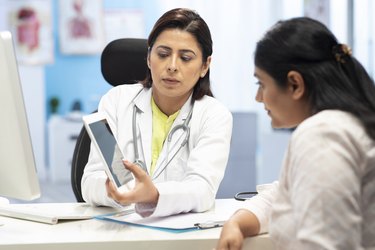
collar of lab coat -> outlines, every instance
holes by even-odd
[[[145,113],[152,112],[151,107],[151,102],[152,88],[143,88],[136,97],[135,96],[134,102],[140,112]],[[180,113],[176,119],[176,120],[180,117],[181,121],[182,120],[186,119],[187,116],[192,107],[191,101],[192,99],[192,93],[181,109]]]
[[[136,97],[134,100],[134,105],[136,105],[138,109],[137,116],[137,131],[141,131],[137,135],[141,142],[139,146],[142,147],[143,154],[144,160],[146,164],[148,170],[150,173],[151,159],[152,131],[152,115],[151,102],[152,88],[148,89],[144,88]],[[168,162],[173,157],[180,148],[180,144],[185,137],[185,133],[182,129],[178,129],[173,135],[169,144],[169,148],[167,153],[167,141],[165,142],[157,162],[155,166],[154,177],[156,178],[164,169],[167,164],[166,158],[168,157]],[[190,96],[181,109],[180,113],[176,118],[171,128],[171,130],[177,125],[182,124],[188,116],[189,112],[193,107],[191,103],[192,95]],[[142,157],[142,152],[140,151],[140,157]]]

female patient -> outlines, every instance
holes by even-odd
[[[229,154],[229,149],[232,127],[232,116],[228,109],[211,96],[209,73],[212,50],[212,42],[209,28],[203,19],[194,11],[180,8],[168,11],[157,21],[148,38],[148,53],[147,62],[148,66],[147,79],[142,83],[131,85],[123,85],[113,88],[101,99],[98,110],[107,115],[111,128],[117,139],[126,160],[124,166],[132,172],[136,179],[134,188],[122,186],[118,191],[107,178],[98,155],[95,151],[91,151],[82,180],[82,193],[86,202],[95,205],[117,206],[135,203],[136,211],[143,216],[162,216],[191,211],[202,212],[212,207],[220,183],[223,177]],[[137,145],[133,142],[133,121],[135,125]],[[186,124],[189,129],[182,129],[181,124]],[[187,137],[187,143],[182,142]],[[144,170],[137,165],[143,165]],[[139,164],[132,164],[137,160]],[[135,156],[138,150],[139,157]]]
[[[296,18],[279,22],[258,42],[255,53],[255,75],[259,81],[259,88],[255,99],[262,103],[272,121],[272,126],[276,128],[296,128],[291,137],[284,161],[279,181],[259,189],[259,195],[250,200],[248,210],[238,210],[223,227],[217,249],[240,249],[245,237],[269,231],[271,237],[277,249],[374,249],[375,243],[375,85],[359,62],[353,57],[349,48],[345,45],[339,43],[335,37],[323,24],[308,18]]]

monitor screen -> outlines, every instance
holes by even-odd
[[[40,190],[31,141],[26,113],[15,54],[11,33],[7,31],[0,31],[0,115],[1,119],[0,126],[0,197],[25,200],[32,200],[40,197]]]

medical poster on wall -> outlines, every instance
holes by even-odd
[[[323,23],[328,27],[330,26],[330,0],[304,0],[304,15],[311,18],[315,19]]]
[[[65,54],[96,54],[101,52],[104,46],[104,39],[103,12],[103,4],[102,0],[59,0],[59,39],[61,52]]]
[[[12,34],[18,62],[22,64],[33,65],[47,64],[53,62],[53,41],[51,12],[52,12],[51,0],[19,0],[17,1],[7,0],[8,12],[8,26]]]
[[[123,38],[147,38],[145,30],[145,24],[144,15],[142,10],[132,9],[134,10],[128,9],[115,9],[111,10],[106,10],[104,13],[104,18],[105,36],[106,44],[116,39]]]

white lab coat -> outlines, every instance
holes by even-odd
[[[182,129],[177,130],[173,135],[168,154],[165,142],[156,164],[153,179],[155,185],[159,192],[159,199],[157,205],[152,212],[152,216],[165,216],[189,211],[202,212],[211,208],[214,203],[216,193],[224,174],[229,154],[232,126],[232,116],[228,109],[213,98],[206,96],[194,104],[192,117],[189,124],[190,130],[189,142],[180,150],[166,168],[164,168],[167,155],[170,159],[178,148],[184,136]],[[108,117],[109,123],[124,155],[126,160],[134,162],[134,149],[132,132],[133,108],[135,104],[138,108],[137,119],[137,132],[138,148],[141,160],[145,162],[149,172],[151,164],[152,120],[151,97],[152,89],[144,89],[140,83],[132,85],[121,85],[111,89],[107,94],[103,96],[100,102],[98,111],[106,113]],[[92,149],[82,179],[82,194],[85,201],[94,205],[114,206],[119,205],[107,196],[105,185],[106,176],[98,154]],[[191,98],[184,104],[172,127],[182,124],[192,107]]]

